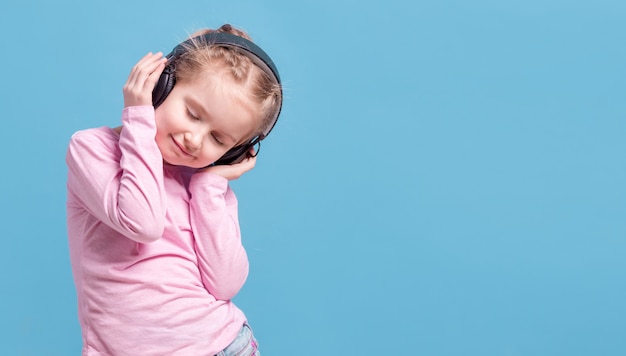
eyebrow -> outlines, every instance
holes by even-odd
[[[189,97],[190,104],[200,111],[200,115],[205,118],[209,119],[209,120],[213,118],[208,112],[203,105],[201,105],[199,101],[193,97]],[[217,130],[219,134],[226,136],[229,139],[233,142],[235,146],[238,144],[238,141],[231,135],[227,133],[222,130]]]

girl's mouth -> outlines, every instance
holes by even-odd
[[[175,138],[173,136],[172,139],[174,143],[183,154],[190,157],[195,157],[187,151],[184,147],[183,145],[179,144],[177,140],[173,139]]]

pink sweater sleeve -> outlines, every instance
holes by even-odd
[[[107,142],[90,130],[80,131],[72,136],[67,153],[66,160],[68,167],[68,191],[95,217],[113,229],[133,240],[144,243],[155,241],[161,237],[165,226],[165,201],[162,157],[155,141],[156,128],[153,107],[149,106],[126,107],[122,114],[123,127],[119,140],[119,149]]]
[[[192,176],[189,188],[191,193],[190,208],[191,221],[195,236],[195,247],[203,283],[206,289],[218,300],[230,300],[236,295],[243,285],[248,275],[249,265],[247,255],[242,244],[237,211],[237,200],[226,179],[220,176],[209,173],[197,173]]]

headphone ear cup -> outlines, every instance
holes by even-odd
[[[264,137],[260,136],[256,136],[251,140],[244,144],[234,147],[225,153],[221,158],[216,161],[213,165],[228,165],[238,163],[247,157],[256,157],[259,152],[260,148],[260,142]],[[257,145],[259,145],[256,150],[254,154],[250,154],[250,149]]]
[[[152,96],[152,100],[154,108],[156,108],[162,104],[173,88],[176,80],[175,77],[174,68],[172,63],[169,63],[163,71],[160,76],[153,90]]]
[[[246,144],[234,147],[228,151],[219,159],[213,165],[228,165],[237,163],[241,162],[245,158],[246,158],[250,149],[253,145],[250,143],[246,143]]]

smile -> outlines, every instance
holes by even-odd
[[[172,140],[174,143],[178,148],[185,156],[193,157],[195,157],[191,154],[180,144],[172,137]]]

